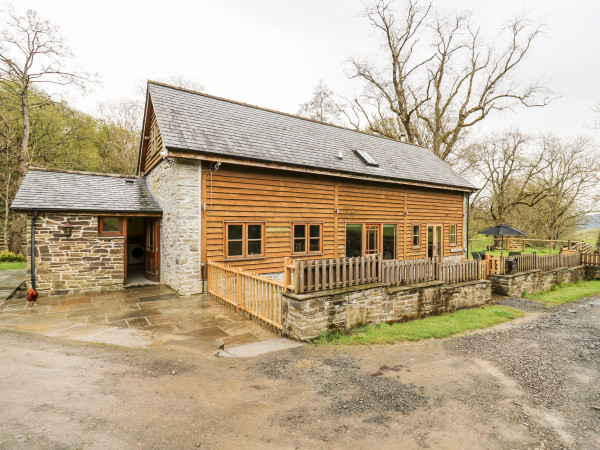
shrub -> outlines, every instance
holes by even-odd
[[[23,254],[18,254],[18,255],[13,252],[7,251],[4,251],[0,252],[0,262],[24,262],[25,258]]]

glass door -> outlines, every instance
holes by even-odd
[[[427,228],[427,258],[442,258],[442,225],[429,225]]]
[[[365,251],[365,255],[379,254],[379,225],[366,225],[366,236]]]

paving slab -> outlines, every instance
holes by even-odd
[[[230,348],[225,347],[225,349],[220,350],[215,356],[224,357],[232,357],[245,358],[258,356],[267,353],[294,348],[305,345],[305,344],[297,341],[285,338],[275,338],[271,339]]]
[[[0,270],[0,305],[20,286],[26,279],[26,269],[8,269],[6,270]]]
[[[71,339],[134,347],[166,347],[209,357],[223,345],[228,349],[238,346],[255,343],[274,338],[275,334],[207,295],[180,297],[170,288],[160,285],[140,288],[132,288],[100,293],[88,293],[63,296],[39,297],[36,305],[28,305],[24,299],[13,299],[0,303],[0,327]]]

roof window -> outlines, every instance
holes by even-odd
[[[354,150],[354,152],[363,162],[364,163],[369,166],[379,167],[379,165],[371,156],[367,151],[363,150]]]

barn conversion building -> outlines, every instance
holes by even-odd
[[[205,278],[205,266],[208,259],[279,278],[285,257],[308,259],[382,254],[384,259],[410,259],[424,257],[459,258],[466,256],[468,196],[477,188],[426,148],[154,82],[149,82],[137,173],[136,177],[38,169],[29,171],[11,206],[13,210],[28,213],[29,234],[35,257],[28,260],[28,270],[41,294],[61,294],[89,290],[105,290],[148,281],[166,283],[182,295],[201,292]]]

